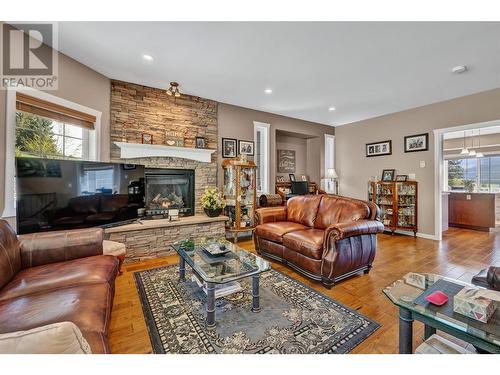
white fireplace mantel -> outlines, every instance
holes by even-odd
[[[120,148],[121,153],[120,157],[123,159],[153,157],[171,157],[188,159],[207,163],[211,162],[211,154],[217,150],[209,149],[179,147],[160,145],[143,144],[122,142],[114,142],[114,144]]]

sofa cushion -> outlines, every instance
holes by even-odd
[[[307,229],[304,225],[293,222],[275,222],[271,223],[267,223],[263,224],[257,226],[255,232],[256,235],[267,239],[272,241],[281,243],[285,234],[293,231]]]
[[[283,245],[288,248],[296,251],[308,257],[315,259],[322,259],[323,247],[324,230],[314,229],[306,229],[302,230],[295,231],[288,233],[283,236]]]
[[[95,331],[103,333],[107,333],[109,317],[113,296],[113,288],[107,283],[96,283],[53,290],[43,293],[37,293],[0,301],[0,333],[27,330],[44,325],[60,322],[69,321],[75,323],[82,332],[89,331]]]
[[[0,288],[7,284],[21,268],[20,248],[20,244],[14,231],[5,220],[0,220]]]
[[[76,259],[70,261],[55,263],[24,269],[17,273],[11,281],[4,288],[0,290],[0,300],[5,300],[10,298],[72,286],[97,283],[112,283],[116,276],[118,271],[118,261],[112,256],[106,256],[102,255]]]
[[[302,196],[297,196],[290,198],[287,202],[287,221],[298,223],[309,227],[313,227],[316,217],[318,209],[321,199],[321,195],[306,195]]]
[[[125,256],[126,254],[126,245],[122,243],[114,241],[107,240],[103,240],[103,254],[106,255],[111,255],[115,257]]]
[[[5,354],[91,354],[91,348],[79,329],[74,323],[68,322],[61,322],[34,328],[30,330],[20,331],[3,334],[0,334],[0,353]]]
[[[358,200],[337,196],[333,196],[323,195],[319,206],[317,215],[314,223],[314,227],[320,229],[325,229],[331,225],[339,223],[361,220],[369,217],[370,213],[370,208],[365,202]]]

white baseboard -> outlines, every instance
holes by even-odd
[[[416,235],[417,237],[432,240],[439,241],[439,239],[437,237],[437,236],[429,234],[417,232]],[[414,233],[410,231],[398,230],[396,230],[395,233],[414,237]]]

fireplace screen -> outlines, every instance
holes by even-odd
[[[170,209],[179,209],[182,216],[187,216],[194,215],[194,170],[159,169],[146,169],[146,209],[151,214],[158,214]]]

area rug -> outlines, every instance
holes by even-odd
[[[206,329],[205,324],[205,306],[206,296],[202,289],[191,279],[191,271],[186,269],[186,281],[178,282],[178,266],[169,266],[135,273],[136,282],[148,328],[154,353],[305,353],[347,353],[373,333],[380,325],[282,273],[272,270],[260,276],[260,303],[261,311],[257,313],[251,312],[252,300],[250,278],[239,280],[244,290],[216,300],[216,329]]]

